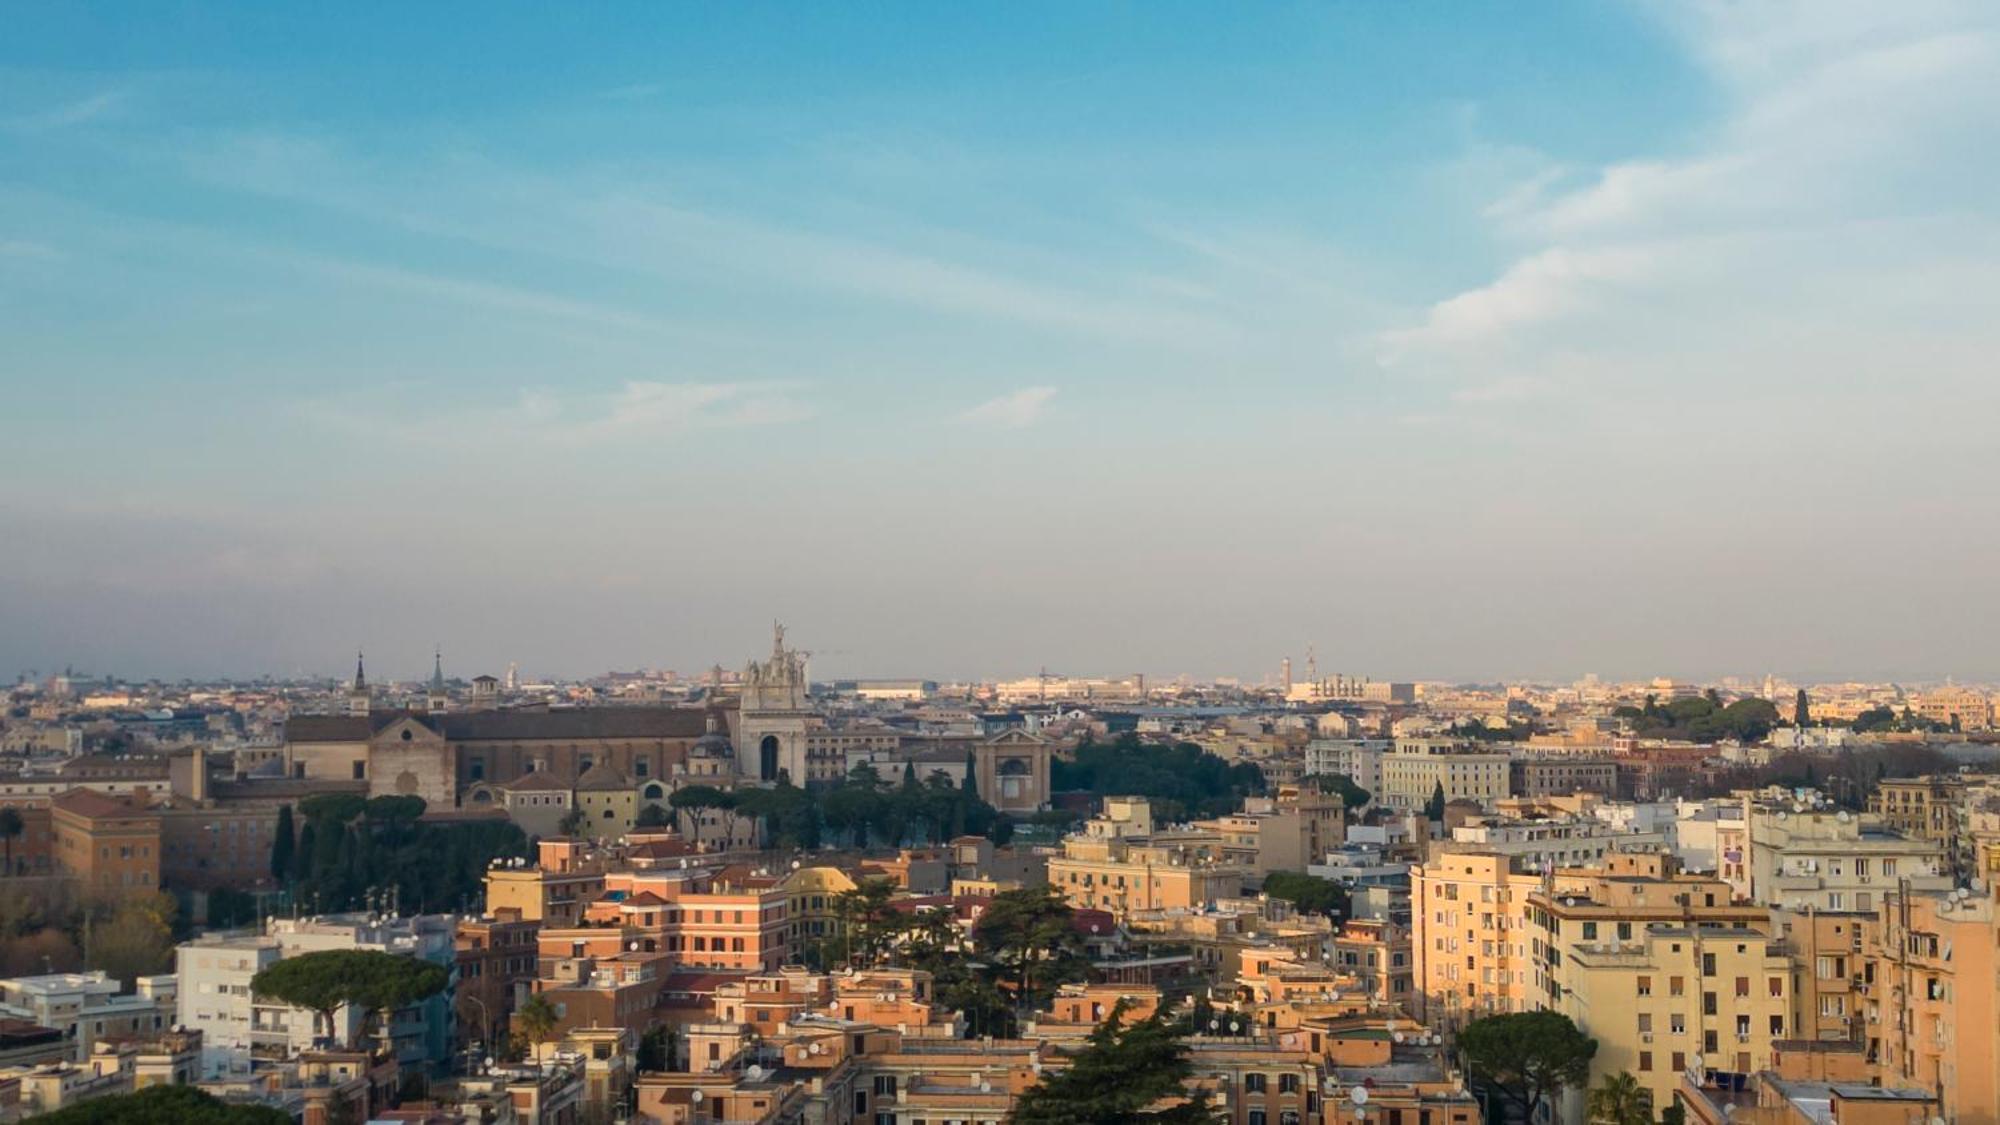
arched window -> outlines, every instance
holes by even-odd
[[[776,781],[779,773],[778,762],[780,744],[776,735],[767,735],[760,741],[760,780]]]

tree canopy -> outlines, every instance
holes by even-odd
[[[1588,1091],[1587,1110],[1590,1125],[1653,1125],[1651,1092],[1629,1073],[1620,1072],[1605,1075],[1599,1083]]]
[[[1093,1032],[1066,1069],[1051,1074],[1021,1096],[1010,1119],[1011,1125],[1122,1125],[1141,1122],[1162,1125],[1206,1125],[1226,1120],[1208,1102],[1204,1092],[1184,1094],[1184,1084],[1192,1069],[1180,1029],[1159,1010],[1144,1020],[1125,1022],[1126,1005],[1122,1000]]]
[[[1077,747],[1072,761],[1057,757],[1052,764],[1052,785],[1056,791],[1086,791],[1098,796],[1135,795],[1150,798],[1165,817],[1220,816],[1236,811],[1245,796],[1261,794],[1266,786],[1262,771],[1252,763],[1230,763],[1190,742],[1169,746],[1144,743],[1136,734],[1125,733],[1109,744],[1087,741]]]
[[[1538,1011],[1487,1016],[1474,1020],[1459,1032],[1458,1042],[1472,1080],[1516,1104],[1531,1119],[1537,1105],[1587,1081],[1590,1062],[1597,1050],[1597,1041],[1583,1034],[1569,1018],[1554,1012]]]
[[[1348,812],[1363,807],[1372,799],[1372,794],[1358,786],[1353,779],[1343,773],[1309,775],[1303,779],[1303,784],[1315,786],[1323,793],[1339,796]]]
[[[256,996],[269,997],[319,1014],[332,1029],[338,1009],[352,1004],[371,1012],[392,1012],[445,990],[450,978],[445,967],[420,959],[373,950],[343,949],[298,954],[268,966],[253,976],[252,991]]]
[[[518,826],[504,821],[475,821],[441,824],[422,821],[425,805],[421,798],[392,796],[366,799],[350,794],[321,794],[299,801],[298,812],[306,819],[290,856],[294,897],[312,911],[342,911],[365,907],[369,893],[393,892],[401,908],[422,912],[471,908],[481,900],[485,874],[494,858],[528,856],[527,838]],[[278,858],[274,842],[273,869]]]
[[[1780,722],[1776,705],[1762,698],[1745,698],[1723,705],[1714,692],[1661,704],[1652,696],[1647,697],[1642,707],[1620,706],[1614,714],[1630,723],[1635,733],[1643,737],[1706,742],[1729,740],[1752,743],[1762,740]]]
[[[1297,872],[1272,872],[1265,879],[1262,890],[1272,897],[1290,902],[1302,912],[1321,914],[1337,918],[1347,916],[1349,908],[1349,892],[1337,881]]]
[[[193,1086],[160,1084],[133,1093],[93,1098],[31,1119],[38,1125],[291,1125],[291,1116],[270,1106],[230,1105]]]

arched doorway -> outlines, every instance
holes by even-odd
[[[776,735],[765,735],[759,744],[759,780],[770,781],[777,780],[779,769],[778,763],[780,742]]]

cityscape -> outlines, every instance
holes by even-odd
[[[7,9],[0,76],[0,1125],[2000,1125],[2000,441],[2000,192],[2000,7],[1989,0],[1649,0],[1206,2],[337,5],[209,0],[145,6],[77,0]]]

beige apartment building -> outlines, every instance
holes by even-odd
[[[1772,935],[1770,911],[1733,901],[1729,884],[1715,877],[1678,873],[1673,858],[1656,853],[1610,856],[1602,869],[1563,870],[1531,898],[1534,953],[1547,1008],[1567,1015],[1599,1042],[1591,1079],[1629,1071],[1651,1092],[1655,1107],[1668,1106],[1678,1075],[1698,1056],[1707,1070],[1746,1075],[1770,1065],[1772,1044],[1791,1035],[1793,978],[1788,946]]]
[[[1917,695],[1910,704],[1911,709],[1918,715],[1930,721],[1958,730],[1970,731],[1991,729],[1994,709],[1992,698],[1985,693],[1962,688],[1944,688]]]
[[[1415,1006],[1418,1019],[1440,1030],[1455,1028],[1479,1016],[1536,1009],[1545,992],[1536,981],[1528,910],[1530,896],[1543,887],[1544,877],[1527,871],[1521,861],[1508,856],[1478,853],[1443,854],[1411,869],[1411,946],[1414,959]]]
[[[1995,994],[2000,971],[1994,903],[1987,897],[1963,893],[1892,895],[1882,910],[1877,940],[1871,940],[1860,986],[1866,1009],[1866,1043],[1884,1084],[1921,1087],[1939,1092],[1943,1119],[1962,1125],[1986,1125],[2000,1119],[2000,998]]]
[[[1667,1107],[1682,1074],[1698,1066],[1703,1073],[1739,1076],[1745,1080],[1772,1065],[1773,1044],[1788,1039],[1791,965],[1784,942],[1758,930],[1724,925],[1676,925],[1653,923],[1635,931],[1629,941],[1568,942],[1562,952],[1558,975],[1562,997],[1559,1009],[1600,1043],[1591,1065],[1592,1085],[1607,1075],[1630,1073],[1651,1093],[1653,1106]],[[1581,1105],[1582,1091],[1570,1094]]]
[[[1377,802],[1402,811],[1422,810],[1441,786],[1447,800],[1470,800],[1487,808],[1510,794],[1510,755],[1483,751],[1452,739],[1398,739],[1394,751],[1381,759],[1381,791]]]
[[[1904,836],[1885,826],[1877,816],[1746,798],[1747,862],[1736,892],[1761,904],[1795,910],[1874,912],[1887,894],[1903,886],[1916,890],[1949,890],[1953,884],[1943,846],[1931,841]]]
[[[1180,844],[1154,843],[1147,838],[1079,835],[1065,839],[1062,854],[1048,861],[1048,880],[1073,907],[1108,910],[1122,921],[1131,913],[1157,910],[1200,909],[1242,894],[1249,870]]]

